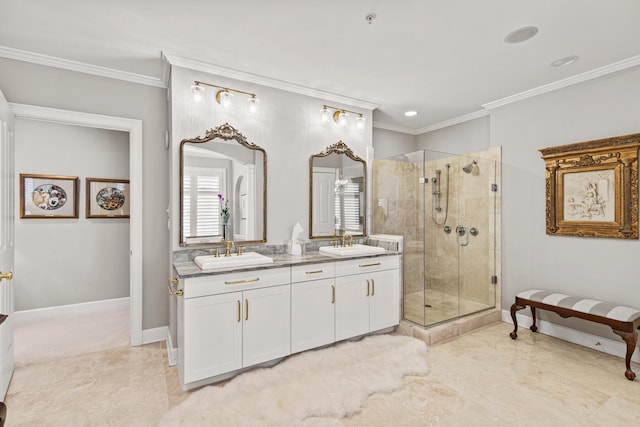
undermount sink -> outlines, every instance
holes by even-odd
[[[349,256],[368,255],[372,255],[385,253],[385,249],[381,247],[358,244],[354,244],[351,246],[341,247],[325,246],[319,248],[319,251],[328,255],[337,256]]]
[[[235,253],[228,256],[221,255],[217,257],[213,255],[204,255],[195,257],[194,262],[203,270],[207,270],[223,268],[269,264],[273,264],[273,259],[267,256],[254,252],[246,252],[239,256]]]

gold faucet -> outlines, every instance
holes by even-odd
[[[349,247],[352,247],[353,245],[353,236],[349,234],[347,234],[346,237],[349,238]]]
[[[346,245],[345,246],[346,235],[342,235],[340,236],[341,242],[341,243],[340,247],[344,248]]]
[[[231,256],[231,252],[230,251],[231,247],[235,247],[235,245],[233,241],[229,240],[224,240],[225,248],[225,257],[227,257]]]

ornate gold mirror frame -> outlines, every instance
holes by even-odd
[[[550,235],[571,235],[583,237],[595,237],[629,239],[638,239],[638,150],[640,146],[640,134],[629,135],[540,149],[546,166],[546,233]]]
[[[341,140],[334,144],[327,147],[320,153],[310,156],[309,163],[309,235],[310,239],[333,237],[337,235],[348,234],[356,236],[364,236],[366,231],[366,177],[367,173],[366,161],[358,156]],[[336,229],[336,223],[331,233],[326,230],[318,231],[318,224],[314,222],[314,211],[319,209],[318,205],[322,194],[327,192],[334,195],[332,200],[335,200],[337,188],[343,188],[350,183],[357,183],[360,189],[357,202],[358,208],[358,230],[348,230],[349,221],[344,220],[344,224],[340,224],[340,229]],[[320,193],[318,183],[314,181],[314,172],[321,169],[334,169],[339,176],[334,176],[330,186]],[[344,191],[337,193],[342,204],[344,202]],[[325,217],[333,214],[333,211],[324,215],[315,215]],[[356,202],[354,193],[351,198],[352,204]],[[361,164],[361,171],[356,170],[355,166]],[[351,218],[351,223],[355,223],[355,218]],[[328,158],[333,156],[337,158],[332,160]],[[314,198],[316,198],[316,205],[314,209]],[[347,162],[349,158],[352,162]]]
[[[267,210],[266,206],[267,200],[267,155],[265,150],[253,143],[247,141],[246,137],[240,132],[228,123],[226,123],[218,127],[206,131],[204,137],[199,136],[195,138],[182,140],[180,144],[180,230],[180,246],[189,246],[207,244],[219,242],[222,240],[214,240],[203,242],[189,243],[184,235],[183,225],[184,207],[183,199],[184,195],[184,178],[185,144],[189,143],[202,144],[217,139],[226,141],[233,140],[242,146],[252,150],[256,150],[262,152],[263,162],[263,174],[262,179],[263,187],[261,191],[262,201],[262,206],[257,206],[256,213],[261,209],[262,211],[262,238],[253,240],[243,240],[242,243],[262,243],[267,241],[266,237],[267,223]]]

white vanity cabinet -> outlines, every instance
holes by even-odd
[[[276,359],[290,354],[290,268],[278,268],[267,270],[190,278],[182,280],[183,298],[178,298],[178,363],[183,384],[188,384],[234,371],[241,368]]]
[[[178,346],[178,365],[183,388],[188,389],[230,377],[242,369],[279,359],[288,355],[394,326],[399,323],[400,256],[393,255],[299,265],[182,278],[180,283],[181,295],[177,300]]]
[[[399,324],[399,294],[400,276],[399,272],[400,260],[397,256],[386,257],[364,258],[355,260],[336,262],[335,297],[335,339],[340,340],[393,326]]]
[[[292,283],[291,288],[291,351],[294,353],[329,344],[335,342],[334,319],[335,290],[334,279],[334,262],[327,263],[297,266],[293,266],[291,270]]]

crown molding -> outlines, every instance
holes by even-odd
[[[0,46],[0,57],[32,63],[72,71],[140,84],[155,87],[166,88],[167,86],[162,79],[148,76],[109,68],[51,56],[41,54],[2,46]]]
[[[410,135],[417,135],[418,133],[416,129],[409,128],[382,122],[373,121],[372,126],[377,129],[382,129]]]
[[[296,84],[263,76],[238,70],[212,64],[198,60],[182,57],[170,53],[162,52],[163,60],[171,65],[217,75],[242,81],[261,85],[317,98],[328,101],[335,102],[368,110],[374,110],[380,106],[377,104],[362,100],[348,97]]]
[[[635,67],[640,65],[640,55],[638,55],[586,72],[532,89],[525,91],[494,101],[482,105],[482,107],[489,110],[543,94],[570,86],[623,70]]]
[[[416,132],[417,135],[433,131],[451,126],[472,120],[490,115],[488,110],[479,110],[474,112],[447,120],[430,125],[419,129]]]

